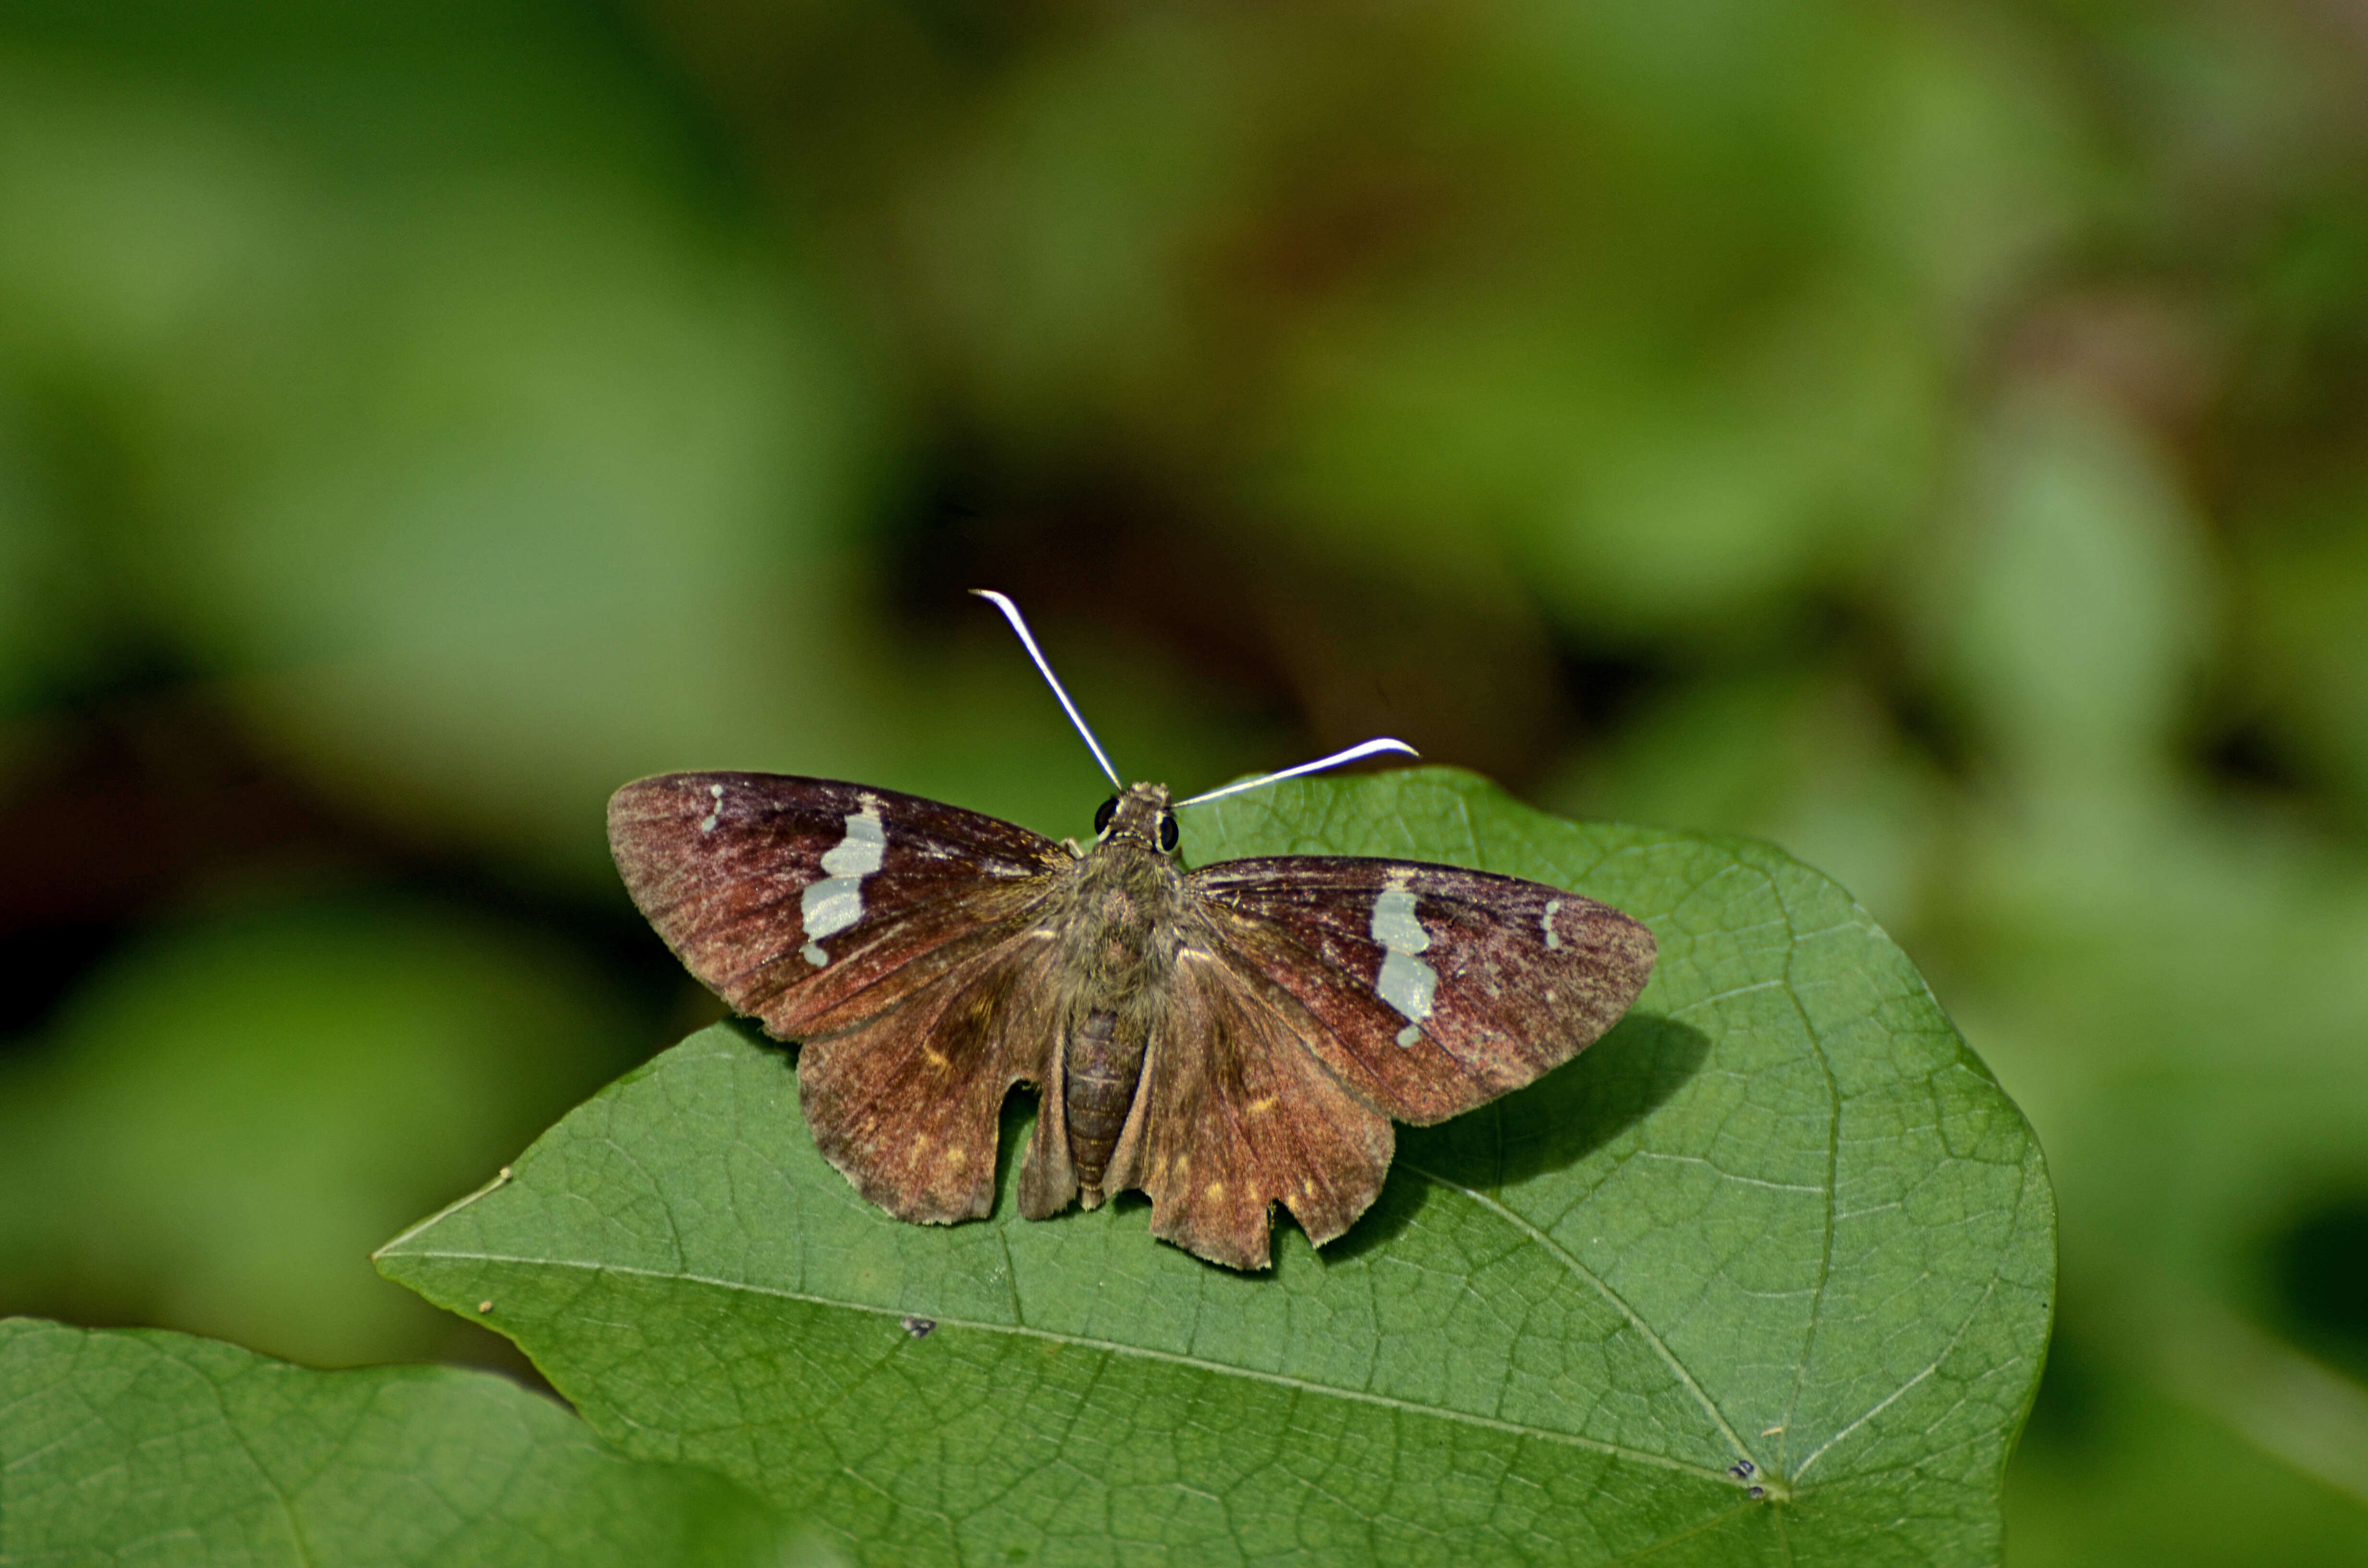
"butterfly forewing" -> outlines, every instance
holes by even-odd
[[[1577,1053],[1617,1021],[1646,983],[1656,956],[1653,937],[1643,925],[1596,901],[1528,881],[1442,866],[1357,858],[1283,857],[1221,862],[1190,874],[1222,953],[1286,1015],[1296,1016],[1308,1048],[1360,1095],[1395,1119],[1424,1125],[1459,1113],[1531,1081]]]
[[[619,790],[609,804],[609,835],[617,862],[634,902],[688,968],[739,1011],[759,1017],[774,1033],[792,1039],[851,1028],[894,1007],[906,997],[1012,937],[1049,892],[1052,873],[1070,861],[1067,852],[1042,836],[1006,822],[894,791],[814,778],[745,773],[680,773],[642,780]]]

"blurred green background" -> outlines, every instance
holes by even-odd
[[[2062,1198],[2064,1298],[2047,1381],[2010,1481],[2012,1563],[2368,1563],[2368,9],[2354,0],[1879,0],[1004,5],[992,0],[431,0],[404,7],[13,0],[0,24],[0,1310],[189,1328],[320,1364],[506,1353],[372,1275],[367,1249],[479,1180],[572,1102],[707,1015],[614,885],[599,812],[617,782],[673,767],[769,767],[889,783],[1070,834],[1104,791],[976,584],[1018,595],[1123,770],[1190,788],[1385,732],[1564,812],[1765,835],[1841,879],[1902,941],[2043,1135]]]

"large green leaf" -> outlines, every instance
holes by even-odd
[[[639,1462],[616,1455],[557,1404],[489,1374],[428,1367],[319,1372],[268,1359],[222,1343],[161,1331],[91,1331],[17,1317],[0,1321],[0,1563],[435,1564],[439,1568],[565,1562],[573,1568],[760,1564],[782,1560],[781,1522],[755,1499],[718,1477],[683,1467]]]
[[[2037,1378],[2052,1298],[2053,1202],[2031,1133],[1899,951],[1839,887],[1765,845],[1554,820],[1465,775],[1430,771],[1273,788],[1190,813],[1186,841],[1197,858],[1306,850],[1415,855],[1524,874],[1590,892],[1648,920],[1661,942],[1659,971],[1631,1017],[1578,1062],[1520,1094],[1432,1131],[1408,1131],[1376,1210],[1322,1256],[1286,1233],[1269,1277],[1234,1275],[1150,1239],[1141,1200],[1034,1224],[1011,1213],[944,1231],[905,1226],[864,1204],[812,1149],[788,1054],[730,1025],[699,1034],[576,1110],[490,1187],[388,1245],[383,1271],[513,1335],[596,1426],[636,1453],[704,1462],[830,1524],[869,1562],[1551,1562],[1975,1563],[1998,1560],[1999,1475]]]

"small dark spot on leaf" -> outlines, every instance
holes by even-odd
[[[1756,1466],[1748,1459],[1740,1460],[1729,1468],[1729,1473],[1738,1479],[1748,1479],[1756,1471]]]
[[[936,1320],[915,1315],[906,1315],[900,1320],[905,1331],[915,1339],[925,1338],[937,1327]]]
[[[1764,1498],[1766,1494],[1764,1487],[1755,1484],[1748,1489],[1748,1496],[1755,1501]]]

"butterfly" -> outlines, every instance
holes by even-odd
[[[1100,807],[1086,846],[938,801],[862,784],[757,773],[692,771],[628,783],[609,806],[610,846],[631,896],[689,971],[779,1039],[800,1040],[800,1101],[818,1149],[866,1199],[907,1221],[941,1224],[988,1215],[994,1202],[1001,1108],[1016,1084],[1040,1087],[1040,1114],[1020,1165],[1016,1206],[1031,1221],[1139,1188],[1151,1198],[1151,1233],[1210,1261],[1248,1272],[1269,1267],[1271,1209],[1281,1203],[1317,1246],[1343,1234],[1378,1196],[1394,1153],[1393,1121],[1436,1123],[1530,1083],[1598,1040],[1625,1012],[1649,978],[1656,949],[1645,926],[1608,905],[1535,881],[1442,865],[1356,857],[1281,856],[1180,867],[1175,803],[1161,784],[1125,784]],[[1008,600],[993,594],[1112,780],[1118,779]],[[1204,800],[1403,744],[1380,743],[1194,799]]]

